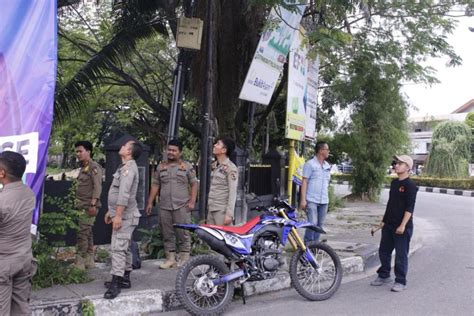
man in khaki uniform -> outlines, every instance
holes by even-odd
[[[211,179],[210,190],[208,200],[208,212],[207,223],[215,225],[231,225],[234,217],[234,212],[237,194],[238,174],[238,170],[236,166],[229,158],[235,148],[235,144],[233,140],[229,138],[219,138],[214,145],[213,150],[216,160],[211,167]]]
[[[2,187],[0,191],[0,315],[31,315],[29,304],[31,289],[31,281],[36,271],[36,265],[33,261],[31,243],[30,227],[31,227],[33,211],[35,207],[35,196],[29,187],[23,184],[21,180],[26,168],[26,162],[23,156],[17,153],[7,151],[0,154],[0,183]]]
[[[75,266],[82,269],[95,267],[94,261],[93,238],[92,227],[100,205],[100,199],[102,188],[102,176],[103,172],[101,166],[92,159],[92,155],[93,147],[91,143],[87,141],[80,141],[75,144],[77,158],[81,166],[77,179],[76,200],[76,206],[83,214],[79,221],[79,230],[77,236],[77,252]]]
[[[135,160],[138,159],[142,152],[140,144],[132,140],[125,143],[120,149],[119,154],[122,160],[122,163],[114,174],[112,183],[109,190],[108,197],[108,211],[105,216],[106,225],[112,223],[113,229],[111,244],[111,249],[112,269],[111,267],[112,281],[108,284],[108,289],[104,295],[105,299],[114,299],[120,292],[120,288],[127,288],[131,287],[130,278],[130,274],[132,270],[132,255],[130,250],[132,234],[139,221],[140,215],[137,205],[136,196],[139,180],[138,168]]]
[[[189,259],[191,248],[190,235],[189,231],[181,229],[175,229],[172,224],[187,224],[191,223],[191,213],[194,208],[197,194],[197,180],[195,172],[191,164],[188,162],[181,160],[182,144],[177,140],[172,140],[168,143],[167,152],[167,162],[161,162],[158,167],[153,177],[152,186],[146,210],[148,215],[151,214],[152,204],[159,192],[159,213],[160,223],[162,231],[166,256],[166,261],[158,266],[162,269],[167,269],[182,265]],[[176,262],[176,236],[179,244],[179,262]]]

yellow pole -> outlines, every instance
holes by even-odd
[[[293,172],[295,165],[295,140],[289,140],[289,146],[288,153],[289,157],[288,176],[287,188],[288,196],[288,201],[290,205],[292,202],[292,186],[293,182],[292,178]]]

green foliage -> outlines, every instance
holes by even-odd
[[[81,315],[86,316],[94,316],[95,314],[95,308],[93,304],[90,300],[84,300],[82,301],[81,302]]]
[[[141,243],[144,250],[148,255],[150,259],[155,259],[164,258],[165,254],[163,240],[161,230],[157,227],[150,229],[146,229],[142,228],[137,230],[143,234],[142,242]],[[191,255],[207,254],[209,252],[209,248],[207,244],[200,239],[195,233],[191,233]],[[192,223],[195,223],[194,219]]]
[[[465,123],[448,121],[437,126],[433,132],[432,139],[432,148],[430,153],[425,171],[427,175],[434,177],[447,178],[461,178],[469,176],[468,172],[468,163],[471,158],[471,132],[469,128]]]
[[[96,260],[97,262],[106,263],[108,260],[110,256],[109,252],[107,250],[100,248],[98,248],[96,252]]]
[[[165,256],[164,246],[163,239],[161,231],[158,227],[154,227],[156,228],[148,229],[141,228],[137,230],[144,235],[143,236],[141,243],[143,249],[150,259],[155,259],[164,258]]]
[[[346,139],[347,152],[352,161],[354,178],[352,192],[357,197],[373,201],[377,200],[386,174],[386,168],[389,164],[393,155],[398,152],[408,143],[407,124],[407,104],[401,95],[398,80],[389,69],[376,65],[371,54],[363,54],[355,57],[349,68],[350,74],[344,81],[340,80],[340,84],[332,89],[339,102],[352,108],[351,123],[346,125],[345,132],[349,135]]]
[[[468,125],[471,131],[471,154],[470,163],[474,163],[474,111],[470,112],[469,112],[465,120],[466,125]]]
[[[45,240],[33,241],[33,255],[37,261],[37,272],[33,278],[33,289],[37,289],[49,287],[56,285],[60,285],[84,283],[90,281],[86,271],[78,269],[72,265],[65,262],[62,262],[55,259],[55,248],[49,246]]]
[[[418,186],[434,187],[450,189],[469,190],[474,190],[474,177],[464,178],[465,179],[442,178],[436,178],[426,177],[412,176],[411,179],[413,179]],[[353,182],[354,176],[350,174],[336,174],[331,176],[333,181],[337,182],[348,181],[351,185]],[[395,178],[390,176],[386,176],[384,180],[384,184],[388,184]]]
[[[341,183],[346,181],[351,182],[353,181],[353,175],[351,174],[332,174],[331,176],[331,180],[332,182]]]
[[[444,178],[417,177],[413,176],[415,177],[411,177],[416,183],[419,186],[434,187],[454,189],[467,190],[474,190],[474,177],[466,178],[462,179]]]
[[[344,200],[340,197],[337,196],[334,192],[334,186],[332,185],[330,185],[328,189],[329,203],[328,207],[328,211],[333,211],[337,209],[337,208],[344,207]]]
[[[465,124],[468,125],[471,130],[471,132],[474,128],[474,111],[472,111],[468,113],[465,119]]]
[[[201,239],[194,233],[191,233],[191,253],[193,256],[198,255],[204,254],[208,254],[210,250],[209,246]],[[193,223],[197,223],[194,221],[193,219]]]
[[[339,164],[348,158],[348,153],[350,150],[350,135],[345,133],[337,133],[333,135],[328,135],[322,134],[318,135],[317,140],[320,141],[324,141],[328,143],[330,150],[330,156],[327,161],[332,164]]]
[[[43,212],[40,217],[39,226],[39,231],[58,236],[65,236],[68,230],[72,229],[77,231],[79,228],[78,223],[79,219],[86,219],[88,218],[86,214],[76,209],[75,204],[75,195],[77,183],[74,181],[67,196],[63,198],[50,196],[45,196],[45,199],[49,204],[54,205],[60,208],[61,212]],[[55,245],[60,247],[64,242],[60,242]]]
[[[93,92],[106,94],[106,106],[100,107],[106,117],[113,117],[117,129],[123,129],[155,144],[163,143],[169,111],[172,85],[171,81],[176,52],[172,37],[168,38],[162,25],[169,25],[174,32],[177,17],[185,11],[184,1],[126,1],[110,10],[110,1],[103,1],[96,5],[97,15],[89,19],[86,5],[60,15],[60,52],[56,112],[67,113],[79,109],[89,111],[87,104]],[[308,4],[302,24],[307,28],[307,40],[311,46],[309,56],[321,56],[322,103],[318,108],[318,129],[333,127],[336,109],[351,107],[350,99],[342,101],[336,87],[344,83],[357,56],[368,55],[373,63],[384,69],[384,78],[398,80],[431,83],[437,82],[433,69],[423,62],[430,57],[446,57],[450,66],[460,65],[461,60],[448,43],[448,36],[454,29],[456,22],[452,17],[451,10],[472,12],[472,1],[373,1],[357,0],[353,1],[312,1]],[[213,110],[218,130],[214,134],[225,132],[234,136],[241,146],[245,139],[247,103],[237,101],[241,83],[249,62],[248,56],[253,56],[258,36],[269,8],[278,5],[286,6],[284,0],[253,0],[242,3],[240,11],[228,4],[216,2],[215,25],[227,25],[217,28],[214,73],[216,78]],[[257,107],[257,131],[261,131],[270,116],[270,143],[275,147],[286,143],[282,131],[285,124],[285,87],[275,93],[274,101],[267,107]],[[185,91],[187,100],[194,97],[200,101],[203,86],[205,54],[193,55]],[[193,109],[185,108],[181,127],[195,136],[199,136],[199,101]],[[227,40],[233,25],[224,20],[233,15],[241,32],[234,32],[232,41]],[[261,132],[256,134],[254,145],[256,152],[263,151]],[[204,5],[195,7],[195,16],[204,16]],[[355,93],[361,88],[355,83],[347,88]],[[188,133],[183,133],[184,138],[188,139]],[[287,83],[282,79],[283,87]],[[64,67],[67,62],[71,67]]]
[[[37,289],[41,288],[50,287],[57,284],[72,284],[88,282],[90,280],[86,272],[64,262],[56,260],[57,247],[64,245],[64,241],[54,242],[49,242],[44,235],[41,235],[40,240],[33,242],[33,254],[37,261],[38,267],[38,271],[33,279],[33,288]],[[46,232],[57,237],[64,237],[69,229],[78,230],[78,219],[87,215],[75,209],[75,196],[76,184],[73,183],[67,196],[63,198],[47,196],[45,198],[49,204],[57,206],[61,209],[61,212],[55,212],[43,213],[40,218],[39,227],[39,232]]]

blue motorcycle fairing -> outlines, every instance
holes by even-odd
[[[303,222],[295,222],[294,226],[298,229],[301,228],[305,228],[310,229],[314,231],[319,233],[326,234],[326,232],[320,227],[310,222],[306,221],[301,221]]]
[[[297,216],[296,212],[293,208],[293,210],[287,212],[288,219],[289,218],[295,220],[296,220]]]
[[[196,224],[173,224],[174,227],[188,230],[193,231],[196,229],[201,228],[200,225]]]

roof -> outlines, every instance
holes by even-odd
[[[452,120],[453,121],[464,121],[466,116],[467,116],[467,112],[459,112],[461,113],[457,113],[438,115],[428,115],[421,117],[411,117],[407,120],[411,123],[432,122],[440,121],[438,122],[440,122]],[[473,105],[474,107],[474,103],[473,101]]]
[[[474,99],[472,99],[466,103],[454,111],[453,110],[452,114],[459,113],[468,113],[472,111],[474,111]]]

